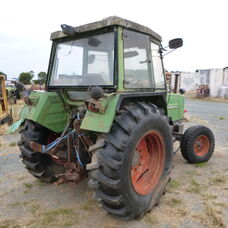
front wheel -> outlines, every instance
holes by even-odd
[[[161,196],[164,191],[169,178],[172,165],[172,137],[169,125],[166,118],[163,114],[163,112],[153,105],[148,103],[139,102],[135,104],[126,106],[121,110],[121,114],[117,116],[109,133],[105,135],[100,136],[97,143],[91,147],[93,151],[93,156],[92,163],[87,166],[90,171],[91,178],[89,182],[89,186],[95,188],[96,197],[101,203],[103,208],[110,214],[130,219],[140,218],[147,212],[151,210],[154,205],[158,204]]]
[[[196,163],[207,162],[211,157],[214,151],[215,141],[214,135],[210,129],[206,127],[201,125],[197,125],[189,128],[186,130],[181,141],[181,152],[183,157],[190,163]]]

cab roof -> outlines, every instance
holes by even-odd
[[[159,41],[163,41],[162,40],[161,36],[149,28],[147,27],[131,21],[115,16],[111,16],[100,21],[95,22],[79,26],[74,28],[77,34],[78,33],[82,33],[108,27],[115,26],[119,26],[133,30],[143,33],[147,34],[159,40]],[[52,33],[50,39],[53,40],[65,37],[68,37],[61,31],[57,31]]]

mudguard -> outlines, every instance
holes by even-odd
[[[80,101],[72,101],[64,95],[62,100],[57,93],[53,92],[47,92],[33,91],[29,97],[30,104],[25,105],[22,110],[20,114],[21,119],[13,124],[9,129],[9,133],[15,132],[21,125],[25,119],[29,119],[47,128],[56,133],[61,133],[65,128],[67,124],[69,117],[69,112],[65,108],[64,102],[72,107],[81,105],[84,102]],[[95,112],[87,110],[86,114],[82,121],[81,129],[85,130],[105,133],[109,132],[112,125],[113,120],[115,116],[115,112],[117,104],[119,98],[119,94],[109,94],[98,101],[100,106],[102,107],[101,112]]]
[[[34,91],[30,94],[29,99],[29,104],[24,105],[24,106],[20,114],[21,119],[13,124],[10,128],[9,131],[11,133],[15,132],[18,129],[25,119],[29,119],[34,121],[47,128],[57,133],[58,133],[62,132],[65,127],[67,123],[68,118],[68,114],[64,107],[63,103],[57,93],[53,92],[39,91]]]

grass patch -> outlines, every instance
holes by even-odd
[[[21,175],[16,179],[19,181],[24,180],[25,179],[27,175],[23,175],[25,174]]]
[[[6,219],[8,220],[4,220],[2,223],[1,221],[0,228],[13,228],[11,227],[16,228],[20,227],[20,226],[16,224],[16,221],[11,219]]]
[[[69,220],[64,217],[68,217],[72,216],[76,217],[74,212],[73,209],[69,208],[60,208],[55,210],[49,211],[47,211],[43,212],[42,216],[40,217],[39,222],[43,225],[48,225],[52,223],[57,223],[58,225],[58,221],[60,218],[61,216],[61,220],[65,225],[66,221],[68,222],[74,222],[71,220]],[[64,219],[62,218],[63,216],[64,218]],[[74,224],[76,221],[75,219],[75,221]]]
[[[198,171],[194,170],[190,170],[192,171],[187,171],[186,173],[187,175],[192,177],[193,176],[201,176],[201,175]]]
[[[33,186],[31,183],[23,183],[26,188],[31,189]]]
[[[205,193],[203,194],[202,195],[203,200],[208,200],[217,199],[217,196],[216,195],[206,194]]]
[[[16,201],[9,204],[9,206],[14,207],[20,206],[24,206],[28,205],[34,201],[34,199],[32,199],[28,201]]]
[[[93,210],[95,205],[93,204],[95,204],[94,200],[90,199],[92,200],[88,200],[83,203],[80,207],[82,210],[88,211]]]
[[[205,190],[206,189],[205,185],[199,184],[196,180],[192,179],[194,180],[191,180],[190,185],[186,190],[187,190],[187,192],[198,194],[201,194],[202,190]]]
[[[203,162],[201,163],[197,163],[193,165],[198,168],[203,168],[208,166],[208,163],[207,162]]]
[[[47,184],[43,181],[39,179],[37,179],[36,181],[35,179],[35,184],[39,186],[43,186]]]
[[[15,142],[13,142],[9,144],[9,146],[13,146],[12,147],[17,145],[17,143]]]
[[[33,214],[39,211],[40,207],[40,204],[36,204],[38,203],[30,205],[30,210],[32,214],[33,212]]]
[[[206,209],[206,214],[210,219],[213,225],[216,226],[221,227],[225,227],[225,225],[221,216],[219,215],[223,213],[221,211],[209,206],[210,205],[206,205],[205,211]]]
[[[179,208],[175,210],[176,213],[183,217],[187,215],[188,213],[188,211],[187,210],[182,208]]]
[[[172,198],[168,200],[167,203],[169,206],[173,207],[178,205],[182,203],[182,201],[180,199],[176,198]]]
[[[168,185],[170,188],[175,189],[181,186],[180,182],[176,180],[171,180]]]
[[[146,214],[144,218],[145,222],[150,223],[148,224],[154,225],[158,224],[159,221],[158,220],[154,215]]]
[[[227,180],[227,176],[226,176],[220,175],[222,176],[217,176],[209,179],[209,182],[212,184],[217,185],[226,184]]]

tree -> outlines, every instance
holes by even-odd
[[[19,81],[26,85],[31,83],[31,79],[33,78],[34,74],[34,72],[32,71],[28,72],[22,72],[19,76]]]
[[[39,72],[38,75],[38,79],[39,83],[40,83],[44,84],[46,80],[47,75],[46,72]]]

